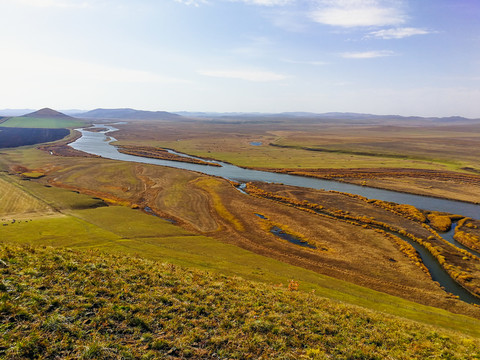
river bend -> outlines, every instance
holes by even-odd
[[[360,195],[370,199],[376,199],[403,204],[409,204],[421,209],[433,211],[439,211],[471,217],[476,219],[480,219],[480,205],[451,200],[442,199],[425,196],[409,194],[333,181],[285,174],[246,169],[222,162],[215,161],[219,166],[211,166],[142,157],[121,153],[109,143],[117,140],[106,134],[118,130],[112,126],[98,124],[93,127],[108,129],[100,132],[92,132],[87,129],[77,129],[83,135],[70,145],[74,149],[106,158],[117,160],[166,166],[198,172],[240,182],[256,181],[278,183],[294,186],[326,190],[330,190]],[[456,283],[450,277],[427,250],[420,245],[404,237],[419,252],[433,279],[437,281],[449,292],[459,296],[463,301],[480,304],[480,300]]]

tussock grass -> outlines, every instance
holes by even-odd
[[[435,230],[444,232],[450,230],[450,229],[452,225],[452,221],[450,217],[446,215],[442,215],[433,213],[429,213],[427,217],[429,221],[430,226]]]
[[[249,281],[236,277],[225,276],[142,259],[101,253],[97,251],[78,251],[40,247],[0,246],[2,280],[0,284],[0,356],[5,359],[34,358],[97,359],[213,358],[252,359],[426,359],[474,359],[480,356],[480,341],[473,338],[362,309],[337,303],[314,295]]]

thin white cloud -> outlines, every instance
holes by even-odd
[[[200,70],[199,72],[201,75],[221,78],[236,79],[255,82],[267,82],[284,80],[288,78],[288,76],[281,74],[269,71],[259,70]]]
[[[8,57],[2,58],[2,66],[0,69],[0,77],[4,83],[14,82],[61,83],[67,82],[74,83],[83,83],[91,81],[95,83],[101,82],[114,83],[163,83],[167,84],[176,83],[186,83],[187,81],[180,79],[151,72],[114,66],[110,66],[88,62],[40,54],[11,51]]]
[[[225,0],[223,1],[237,2],[241,2],[249,5],[268,6],[266,7],[282,6],[294,3],[297,0]],[[176,2],[181,3],[187,5],[198,7],[201,5],[209,3],[209,0],[173,0]]]
[[[371,37],[385,39],[400,39],[416,35],[421,35],[430,34],[434,32],[420,28],[406,27],[401,28],[395,28],[387,29],[376,31],[369,33],[368,37]]]
[[[34,7],[49,8],[54,8],[52,7],[61,8],[87,8],[92,6],[91,1],[79,0],[11,0],[11,2],[26,6]]]
[[[343,53],[342,52],[341,57],[345,58],[356,59],[367,59],[374,58],[392,56],[396,54],[392,51],[386,50],[377,50],[377,51],[355,52],[349,52]]]
[[[310,13],[310,17],[316,22],[327,25],[345,27],[360,27],[379,26],[398,25],[406,22],[406,16],[401,5],[401,1],[389,0],[320,0],[317,8]]]

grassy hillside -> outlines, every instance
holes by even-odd
[[[281,288],[244,280],[240,278],[184,269],[175,265],[90,251],[83,252],[45,247],[22,247],[0,245],[2,280],[0,284],[0,356],[5,359],[33,358],[118,359],[190,358],[271,359],[386,359],[474,359],[480,356],[480,343],[477,339],[339,303],[310,294],[295,291],[295,287]]]
[[[80,127],[86,125],[83,121],[71,118],[45,118],[23,117],[14,117],[0,124],[0,127],[7,127],[30,128],[65,128]]]

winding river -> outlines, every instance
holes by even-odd
[[[219,166],[211,166],[157,159],[147,158],[120,153],[115,146],[109,144],[116,139],[106,134],[119,130],[110,125],[97,124],[93,127],[107,129],[103,131],[92,132],[87,129],[77,129],[82,135],[79,139],[68,145],[77,150],[111,159],[125,161],[158,165],[189,170],[220,177],[239,182],[257,181],[277,183],[288,185],[317,189],[330,190],[360,195],[370,199],[376,199],[403,204],[409,204],[421,209],[459,214],[477,219],[480,219],[480,205],[457,201],[410,194],[349,184],[333,181],[278,173],[274,173],[241,168],[230,164],[215,161]],[[405,238],[420,254],[422,259],[432,275],[433,280],[437,281],[449,292],[459,296],[463,301],[480,304],[480,300],[464,289],[451,279],[446,272],[426,249],[409,239]],[[446,237],[452,237],[448,233]]]

